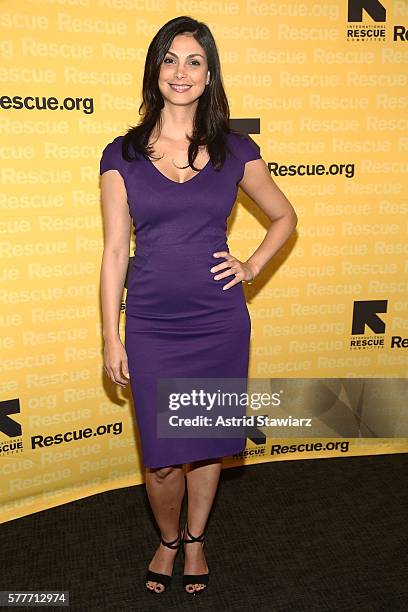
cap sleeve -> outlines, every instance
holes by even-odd
[[[235,144],[235,152],[240,162],[239,167],[237,171],[237,184],[242,180],[244,174],[246,161],[247,162],[261,158],[261,153],[259,145],[249,136],[245,134],[241,133],[234,134]]]
[[[261,158],[261,154],[259,145],[254,141],[253,141],[251,137],[245,135],[245,136],[240,137],[240,146],[239,144],[240,151],[240,156],[244,164],[249,161]]]
[[[123,175],[123,163],[121,143],[121,137],[117,137],[111,142],[107,144],[102,153],[102,156],[100,160],[100,176],[106,171],[112,169],[116,169]]]

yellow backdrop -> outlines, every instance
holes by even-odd
[[[1,79],[1,255],[2,328],[0,453],[2,520],[6,521],[99,492],[143,482],[130,391],[114,387],[103,377],[99,277],[103,240],[99,184],[99,161],[104,145],[138,121],[143,66],[148,44],[162,23],[184,13],[207,23],[216,37],[233,121],[253,134],[275,180],[295,207],[299,220],[296,233],[246,291],[252,322],[250,378],[297,378],[406,377],[408,352],[402,341],[391,347],[392,337],[408,337],[406,188],[407,162],[407,48],[408,11],[406,2],[384,2],[385,22],[363,9],[361,20],[352,21],[347,2],[177,2],[162,0],[2,0]],[[286,454],[270,454],[274,439],[262,444],[249,440],[244,456],[225,458],[225,467],[260,461],[405,452],[408,439],[353,439],[346,450],[323,445],[321,450],[302,449]],[[264,237],[268,221],[254,204],[241,192],[229,224],[229,250],[239,258],[247,259]],[[385,326],[384,334],[366,327],[360,336],[351,334],[354,302],[387,299],[387,310],[379,315]],[[385,346],[351,346],[352,341],[381,337]],[[290,439],[287,444],[301,444],[309,441]]]

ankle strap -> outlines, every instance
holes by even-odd
[[[183,539],[183,542],[186,543],[195,542],[200,541],[200,542],[204,540],[205,535],[205,531],[199,536],[198,537],[194,537],[189,530],[187,523],[186,526],[186,530],[188,535],[191,539],[189,540]]]
[[[160,538],[163,545],[173,549],[179,548],[180,544],[176,545],[180,538],[180,533],[179,533],[176,539],[170,542],[168,542],[164,541],[162,537]]]

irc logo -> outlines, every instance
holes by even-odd
[[[374,22],[386,23],[386,8],[377,0],[348,0],[348,22],[363,22],[363,10],[369,15]]]
[[[364,42],[371,41],[384,42],[386,37],[385,20],[386,22],[386,8],[377,0],[348,0],[348,23],[346,33],[346,37],[347,41],[358,42]],[[370,19],[368,24],[363,23],[363,13],[365,18],[367,13]],[[379,23],[383,25],[375,25]]]
[[[352,329],[352,337],[350,343],[350,349],[380,348],[384,347],[385,322],[379,317],[378,313],[387,313],[388,300],[363,300],[361,301],[355,301],[353,306]],[[366,327],[372,331],[375,335],[366,335]]]
[[[21,436],[22,432],[21,424],[10,418],[10,414],[20,414],[20,408],[19,401],[20,400],[16,399],[0,402],[0,433],[4,434],[10,438],[18,436]]]
[[[10,415],[20,414],[20,405],[18,399],[13,399],[0,402],[0,434],[3,434],[9,439],[5,440],[0,440],[0,457],[8,455],[22,452],[23,448],[23,442],[21,438],[22,432],[21,424],[14,420]]]
[[[378,315],[378,313],[386,313],[388,301],[386,300],[371,300],[367,301],[355,301],[354,303],[352,327],[352,334],[364,334],[366,324],[375,334],[383,334],[385,331],[385,323]]]

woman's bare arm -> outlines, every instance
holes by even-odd
[[[121,302],[129,259],[129,250],[131,226],[131,218],[127,201],[127,193],[123,178],[117,170],[112,169],[103,173],[101,179],[101,191],[104,226],[104,247],[101,268],[101,291],[103,326],[103,336],[105,341],[120,339],[119,330],[119,319]]]
[[[287,240],[297,225],[297,216],[293,207],[289,201],[273,180],[264,159],[257,159],[246,163],[243,177],[239,186],[266,214],[272,222],[262,242],[246,262],[252,268],[254,278]]]

